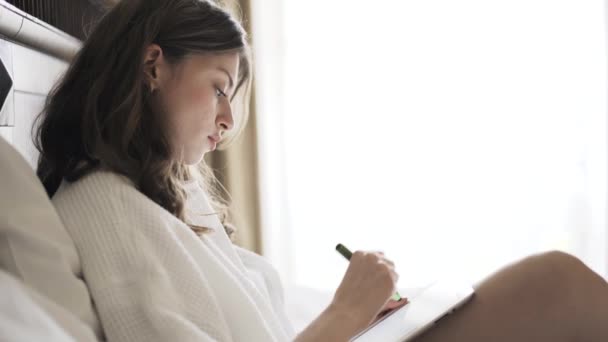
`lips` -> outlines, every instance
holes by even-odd
[[[211,135],[213,136],[208,136],[209,139],[213,141],[213,142],[217,144],[218,143],[220,142],[221,138],[221,136],[217,135]]]

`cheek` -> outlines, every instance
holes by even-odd
[[[168,104],[170,105],[169,112],[173,115],[194,115],[198,114],[200,119],[201,114],[210,112],[214,108],[215,92],[213,88],[209,84],[198,80],[185,77],[178,81],[169,88],[169,92],[167,95],[170,100]]]
[[[201,143],[206,143],[206,136],[213,133],[215,129],[215,112],[216,100],[214,88],[207,85],[189,83],[191,84],[180,83],[180,86],[173,87],[171,92],[167,94],[167,100],[170,130],[171,142],[174,148],[198,149]]]
[[[180,115],[180,124],[182,133],[188,138],[194,138],[202,134],[208,135],[213,132],[214,126],[215,94],[202,86],[198,86],[189,88],[182,93],[182,99]]]
[[[206,113],[210,112],[214,105],[215,95],[210,86],[196,85],[189,88],[187,92],[185,92],[185,101],[187,101],[187,106],[191,112]]]
[[[191,125],[190,129],[192,134],[197,136],[201,134],[207,135],[213,132],[215,124],[215,116],[214,114],[215,106],[214,102],[215,98],[214,94],[208,91],[194,89],[189,93],[188,100],[189,104],[188,106],[190,115],[189,116],[189,124]]]

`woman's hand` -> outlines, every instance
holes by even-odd
[[[346,313],[363,329],[373,322],[386,308],[393,308],[395,304],[389,303],[389,299],[395,291],[395,285],[399,277],[394,268],[394,263],[390,260],[386,258],[382,252],[371,252],[355,251],[350,260],[349,266],[341,283],[337,290],[331,305],[338,310],[342,310]]]
[[[347,342],[363,330],[384,313],[406,304],[406,299],[397,302],[388,300],[395,291],[395,285],[398,279],[398,275],[394,270],[393,262],[385,258],[382,252],[366,252],[356,251],[351,257],[348,269],[329,306],[305,329],[296,337],[295,342]]]

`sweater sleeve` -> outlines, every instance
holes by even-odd
[[[219,306],[204,275],[193,266],[191,258],[181,246],[176,230],[183,228],[167,220],[167,215],[159,215],[159,210],[164,210],[130,187],[113,188],[111,193],[99,179],[88,179],[82,190],[70,196],[70,206],[59,205],[61,215],[76,244],[83,266],[83,271],[108,341],[117,342],[145,341],[149,342],[164,341],[231,341],[230,333]],[[195,238],[192,232],[183,231],[179,234],[190,234]]]
[[[277,315],[278,319],[282,321],[282,326],[285,328],[288,335],[295,337],[296,333],[294,329],[293,324],[288,316],[285,304],[285,294],[281,279],[277,271],[263,256],[235,245],[235,248],[244,265],[250,273],[252,277],[260,277],[263,288],[271,303]]]

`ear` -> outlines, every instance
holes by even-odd
[[[143,69],[145,82],[146,82],[151,90],[155,90],[160,88],[161,84],[161,76],[162,72],[161,69],[163,69],[165,63],[162,49],[159,45],[155,44],[151,44],[145,49],[144,54]]]

